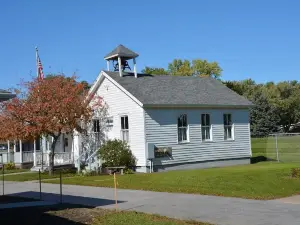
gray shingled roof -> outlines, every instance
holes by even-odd
[[[113,59],[118,57],[118,56],[122,57],[126,59],[127,58],[135,58],[139,56],[138,54],[129,49],[122,45],[120,45],[117,47],[111,52],[104,57],[106,59]]]
[[[145,105],[186,105],[228,106],[248,107],[253,105],[250,101],[228,88],[219,81],[213,78],[205,78],[182,76],[154,75],[138,74],[138,78],[135,78],[133,74],[123,72],[123,77],[119,77],[119,72],[103,71],[118,83],[142,103]]]
[[[7,90],[0,89],[0,101],[4,101],[14,97],[16,96],[10,92],[6,91]]]

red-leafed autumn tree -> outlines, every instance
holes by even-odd
[[[21,97],[17,97],[7,102],[2,103],[2,109],[0,113],[0,126],[2,131],[6,131],[0,133],[0,139],[5,140],[11,140],[16,139],[27,140],[36,138],[40,136],[51,136],[53,140],[51,146],[49,173],[52,175],[54,163],[54,151],[57,141],[63,133],[71,133],[75,130],[84,132],[82,124],[86,124],[91,120],[92,114],[92,108],[89,103],[88,97],[88,93],[83,84],[76,81],[76,77],[65,77],[60,75],[54,76],[49,79],[40,80],[36,79],[23,85],[26,87],[26,94]],[[93,98],[100,100],[93,103],[102,108],[102,98]]]

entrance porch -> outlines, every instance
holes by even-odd
[[[2,159],[0,156],[0,164],[2,168],[1,164],[14,163],[16,167],[21,168],[31,168],[31,170],[36,171],[40,170],[43,171],[48,169],[50,164],[50,148],[52,139],[44,137],[36,139],[35,141],[29,141],[23,142],[22,140],[16,141],[7,141],[7,143],[2,143],[0,147],[0,154],[2,154]],[[74,167],[74,150],[73,145],[74,141],[71,135],[62,135],[56,144],[54,152],[54,167]]]

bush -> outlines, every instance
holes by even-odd
[[[120,140],[115,139],[113,140],[109,140],[101,146],[101,147],[98,152],[98,157],[102,160],[104,161],[103,167],[111,167],[124,166],[128,168],[136,166],[136,159],[132,153],[128,144],[127,143]]]
[[[293,178],[300,178],[300,168],[292,168],[291,175]]]
[[[131,169],[127,168],[124,170],[124,174],[134,174],[134,171]]]
[[[7,170],[15,170],[16,168],[15,164],[11,162],[10,162],[6,164],[5,164],[4,168]]]

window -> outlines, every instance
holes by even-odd
[[[100,133],[100,120],[98,119],[94,119],[93,122],[93,132],[96,133]]]
[[[69,138],[65,138],[64,141],[64,146],[67,147],[69,146],[68,139]]]
[[[127,142],[129,142],[129,127],[128,116],[121,116],[121,140]]]
[[[181,114],[179,118],[178,116],[178,142],[187,142],[188,140],[188,130],[187,119],[187,115],[185,114],[182,115]]]
[[[211,140],[211,132],[210,115],[208,114],[201,114],[201,124],[202,140],[204,141]]]
[[[231,140],[233,139],[232,130],[232,121],[231,114],[225,114],[223,115],[224,127],[224,140]]]
[[[113,127],[113,117],[110,117],[106,118],[106,127],[110,128]]]

